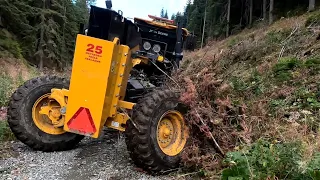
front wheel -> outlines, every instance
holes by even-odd
[[[183,116],[184,112],[184,108],[179,101],[178,94],[168,90],[162,91],[155,91],[142,98],[134,107],[131,120],[127,121],[127,127],[125,132],[126,136],[126,142],[131,158],[136,165],[151,173],[159,173],[177,168],[180,162],[180,155],[186,144],[188,137],[188,130]]]
[[[68,89],[69,85],[69,81],[63,78],[52,76],[45,76],[32,79],[26,82],[15,91],[10,100],[8,110],[8,122],[11,129],[16,138],[28,146],[35,150],[46,151],[46,152],[53,151],[59,151],[72,149],[76,145],[83,139],[83,136],[67,132],[63,130],[63,117],[60,113],[61,109],[59,103],[54,100],[49,98],[52,88]],[[47,107],[50,112],[50,116],[40,113],[44,107]],[[56,121],[52,121],[53,118]]]

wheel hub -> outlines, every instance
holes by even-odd
[[[63,92],[63,90],[53,90],[52,93],[49,93],[42,96],[35,102],[33,107],[32,110],[32,114],[33,120],[36,126],[41,130],[46,133],[50,134],[57,135],[65,133],[65,132],[62,127],[63,127],[64,123],[65,116],[64,116],[66,101]]]
[[[162,147],[167,147],[170,143],[171,139],[173,139],[173,126],[170,120],[166,119],[164,119],[160,122],[160,126],[158,126],[159,135],[158,137],[160,141],[161,144],[159,145]]]
[[[163,131],[163,136],[166,138],[168,138],[170,134],[170,132],[169,128],[165,128]]]
[[[163,115],[158,123],[157,130],[157,138],[158,144],[161,150],[166,154],[170,156],[174,156],[180,153],[185,145],[186,144],[187,134],[186,126],[185,126],[183,117],[180,112],[174,111],[169,111]]]

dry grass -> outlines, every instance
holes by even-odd
[[[11,58],[5,58],[7,59],[0,58],[0,141],[4,141],[13,140],[14,138],[12,133],[6,121],[6,107],[8,104],[9,99],[12,94],[16,88],[25,82],[25,81],[38,75],[37,71],[31,67],[25,64],[23,60],[19,59]]]
[[[305,159],[311,158],[314,153],[320,149],[317,122],[320,117],[319,108],[316,108],[320,99],[320,77],[316,72],[320,72],[316,63],[313,68],[304,66],[305,62],[312,57],[316,57],[320,51],[320,43],[317,39],[319,32],[314,30],[320,27],[306,28],[305,23],[309,15],[307,14],[302,16],[288,19],[283,19],[268,27],[246,30],[239,34],[218,42],[211,42],[207,47],[195,52],[187,53],[182,68],[174,77],[183,88],[181,100],[191,107],[187,118],[191,127],[194,139],[192,139],[189,147],[184,153],[184,162],[188,167],[199,168],[218,172],[222,166],[221,161],[223,157],[219,151],[219,147],[224,152],[234,151],[244,144],[249,145],[262,138],[271,141],[287,142],[301,140],[306,148]],[[303,95],[299,92],[305,87],[309,92]],[[304,110],[311,113],[308,117],[303,114]],[[279,61],[279,55],[282,50],[281,56],[283,60]],[[214,140],[219,144],[215,146]]]

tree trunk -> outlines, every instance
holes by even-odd
[[[4,23],[3,25],[1,14],[0,16],[0,27],[4,27]]]
[[[263,18],[266,22],[267,18],[267,0],[263,0]]]
[[[249,3],[250,8],[249,21],[249,26],[251,27],[252,26],[252,22],[253,16],[252,18],[253,14],[253,0],[250,0],[250,5]]]
[[[231,0],[228,0],[228,4],[227,15],[227,24],[226,33],[226,37],[230,36],[229,35],[230,23],[230,14],[231,4]]]
[[[274,4],[274,0],[270,0],[270,4],[269,15],[269,24],[272,24],[273,22],[273,16]]]
[[[205,28],[206,24],[206,20],[207,12],[207,0],[206,0],[205,13],[204,17],[204,21],[202,33],[201,50],[203,48],[204,38],[204,34],[205,30],[206,26]]]
[[[242,0],[241,5],[241,15],[239,24],[241,28],[242,26],[243,19],[243,15],[244,13],[243,14],[244,10],[244,6],[245,6]]]
[[[315,9],[315,0],[309,0],[309,9],[307,10],[311,11],[314,11]]]

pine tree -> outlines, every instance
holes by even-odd
[[[30,62],[38,65],[40,69],[44,66],[57,66],[61,68],[68,65],[72,62],[76,36],[79,28],[80,23],[87,24],[90,10],[90,5],[94,5],[96,0],[1,0],[0,9],[1,26],[5,28],[14,35],[20,46],[22,51],[22,55]],[[230,29],[231,34],[235,28],[239,26],[242,30],[257,19],[263,18],[271,23],[277,18],[285,15],[289,11],[302,6],[306,7],[311,11],[316,8],[315,0],[304,1],[298,0],[275,1],[273,0],[261,0],[257,1],[251,0],[232,0],[230,9],[231,15],[228,20],[228,0],[209,0],[206,6],[206,0],[187,0],[185,7],[183,12],[177,12],[171,16],[171,19],[181,23],[186,28],[197,36],[198,43],[201,39],[202,32],[204,32],[204,43],[208,38],[215,37],[223,37]],[[168,12],[162,7],[159,17],[168,18]],[[205,8],[207,11],[207,17],[204,23]],[[227,28],[229,24],[229,30]]]
[[[61,37],[61,25],[65,23],[65,19],[62,13],[64,9],[61,4],[62,2],[58,0],[43,0],[42,3],[42,7],[38,7],[40,23],[36,25],[37,33],[40,38],[36,42],[37,46],[36,51],[34,55],[37,60],[38,58],[38,66],[41,71],[44,65],[44,60],[48,63],[53,63],[61,67],[61,56],[58,55],[62,52],[60,48],[64,43]]]
[[[172,14],[171,18],[169,19],[174,20],[175,20],[176,17],[175,14]]]
[[[179,12],[178,12],[175,17],[175,23],[179,23],[177,22],[182,23],[183,21],[183,15]]]
[[[163,18],[164,18],[165,15],[164,8],[162,8],[160,13],[160,17]]]
[[[164,18],[168,19],[168,13],[166,9],[164,16]]]
[[[27,2],[25,1],[19,0],[21,1],[15,1],[3,0],[0,4],[0,16],[2,17],[2,21],[6,28],[11,32],[16,35],[16,37],[20,39],[20,43],[22,51],[22,55],[25,56],[29,56],[30,54],[34,54],[29,50],[35,47],[34,44],[35,39],[36,41],[36,36],[35,38],[34,33],[35,28],[31,25],[30,25],[28,20],[27,18],[31,15],[35,13],[33,7],[27,4]]]
[[[66,0],[65,9],[66,7],[66,22],[65,22],[63,39],[65,46],[64,51],[64,57],[66,60],[64,61],[66,65],[67,65],[72,62],[75,44],[76,36],[79,30],[79,26],[76,8],[74,4],[69,0]]]

